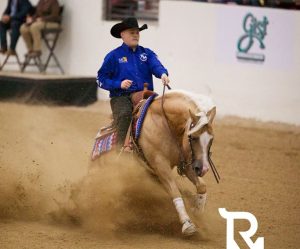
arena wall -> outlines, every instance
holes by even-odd
[[[160,59],[169,70],[172,87],[176,89],[183,89],[211,95],[215,101],[220,115],[235,115],[259,119],[300,124],[300,11],[213,4],[208,4],[189,1],[160,1],[160,13],[158,22],[148,22],[149,29],[141,33],[141,45],[152,48],[158,55]],[[65,5],[64,22],[64,31],[59,42],[56,52],[67,74],[86,76],[96,76],[97,71],[106,53],[120,44],[120,40],[112,38],[109,33],[111,27],[115,22],[103,21],[102,0],[91,0],[87,2],[80,0],[65,0],[60,2]],[[260,39],[266,48],[259,48],[259,39],[254,38],[252,46],[247,54],[259,60],[242,60],[237,58],[237,43],[245,33],[243,26],[244,19],[249,12],[262,24],[265,16],[268,23],[266,27],[266,35]],[[26,53],[23,41],[17,46],[20,55]],[[106,94],[99,90],[99,98],[106,98]],[[157,92],[161,91],[161,86],[156,79]],[[4,9],[5,1],[0,1],[0,8]],[[247,44],[247,36],[243,44]]]

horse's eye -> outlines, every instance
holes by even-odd
[[[196,141],[197,140],[199,139],[197,137],[189,136],[189,140],[192,142]]]

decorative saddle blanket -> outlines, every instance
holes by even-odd
[[[101,155],[106,152],[108,152],[112,150],[116,147],[117,141],[117,132],[115,128],[111,125],[101,128],[98,132],[96,136],[94,146],[92,152],[91,159],[94,160],[98,158]]]

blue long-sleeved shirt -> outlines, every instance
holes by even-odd
[[[107,54],[101,67],[98,72],[97,78],[97,82],[100,88],[110,91],[110,97],[121,96],[133,92],[140,91],[144,89],[144,83],[148,83],[148,89],[153,91],[153,84],[152,75],[160,79],[163,73],[168,75],[168,71],[161,63],[158,59],[155,53],[149,49],[141,46],[138,46],[135,51],[134,51],[124,43],[121,46],[113,50]],[[131,80],[133,84],[127,89],[121,89],[121,82],[126,79]]]

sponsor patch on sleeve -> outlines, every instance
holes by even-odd
[[[118,59],[119,61],[119,63],[127,63],[128,62],[127,57],[124,56],[124,57]]]

